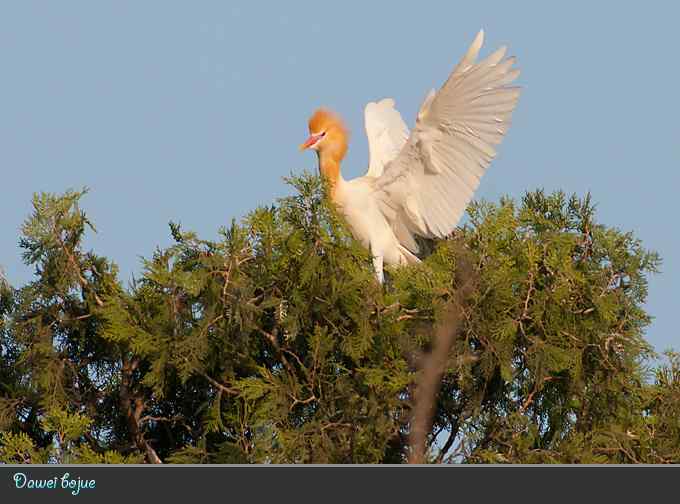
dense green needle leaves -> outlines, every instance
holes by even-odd
[[[428,438],[428,460],[435,462],[498,463],[680,462],[680,357],[672,353],[658,362],[643,334],[651,319],[644,309],[648,275],[657,271],[661,260],[630,234],[597,223],[591,198],[529,192],[519,204],[505,198],[499,204],[475,203],[468,210],[470,223],[439,243],[423,243],[423,263],[390,271],[384,288],[376,283],[368,253],[350,237],[316,176],[291,177],[296,194],[223,228],[217,241],[207,241],[171,222],[173,245],[144,260],[142,276],[124,288],[113,261],[83,249],[84,233],[95,230],[79,205],[85,192],[37,195],[20,239],[24,261],[35,269],[34,281],[16,289],[0,277],[0,462],[165,463],[378,463],[406,461],[415,387],[424,357],[431,351],[434,328],[460,287],[462,258],[473,269],[474,289],[462,307],[460,323],[448,356]]]

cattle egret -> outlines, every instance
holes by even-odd
[[[414,128],[410,132],[391,98],[366,104],[364,115],[369,151],[369,168],[364,176],[347,181],[341,175],[340,166],[348,147],[347,131],[339,117],[329,110],[319,108],[309,120],[309,137],[299,148],[316,150],[320,173],[328,180],[331,198],[345,218],[354,236],[371,252],[378,281],[383,282],[383,264],[399,265],[419,262],[417,245],[414,235],[430,238],[443,238],[450,234],[458,223],[496,152],[494,146],[500,143],[509,126],[511,116],[519,97],[519,88],[508,85],[519,76],[519,70],[513,68],[515,57],[505,58],[506,48],[502,47],[482,61],[475,63],[485,35],[481,30],[468,50],[439,91],[432,90],[421,105]]]

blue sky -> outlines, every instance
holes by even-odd
[[[32,272],[21,263],[17,244],[19,227],[30,211],[31,193],[90,187],[83,205],[99,230],[86,244],[119,263],[124,280],[140,272],[140,256],[150,256],[155,247],[170,244],[167,222],[173,220],[209,239],[216,237],[218,227],[290,192],[280,177],[315,166],[313,155],[296,150],[307,134],[306,119],[317,105],[331,106],[344,116],[353,134],[344,169],[345,178],[362,174],[368,162],[362,110],[367,101],[392,96],[409,126],[427,90],[441,84],[481,27],[487,32],[484,54],[504,43],[518,57],[523,91],[511,130],[476,195],[496,202],[503,193],[517,198],[532,188],[594,194],[600,222],[634,232],[648,248],[658,250],[664,259],[663,272],[651,279],[648,309],[656,318],[647,335],[658,350],[680,346],[680,336],[672,320],[680,310],[680,297],[674,287],[679,278],[680,134],[679,4],[668,2],[543,2],[241,2],[99,1],[41,2],[24,0],[3,3],[0,12],[0,263],[15,286],[29,280]]]

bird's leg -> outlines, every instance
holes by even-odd
[[[373,259],[373,263],[377,278],[380,284],[384,283],[383,260],[383,256],[374,256]]]

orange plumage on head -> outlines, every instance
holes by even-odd
[[[316,110],[309,120],[309,128],[310,134],[318,134],[324,132],[327,134],[319,145],[318,150],[320,156],[329,155],[336,161],[340,162],[344,157],[348,149],[349,132],[341,118],[333,112],[325,108],[321,108]]]

